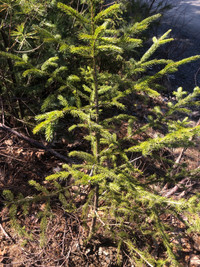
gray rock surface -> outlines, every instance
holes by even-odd
[[[165,3],[171,4],[172,8],[168,11],[164,13],[162,21],[162,25],[157,34],[162,34],[169,29],[172,29],[171,37],[175,38],[175,41],[165,46],[161,52],[164,56],[166,58],[177,60],[196,55],[200,54],[200,0],[166,0]],[[185,90],[190,91],[196,86],[200,86],[200,60],[184,65],[180,67],[178,72],[173,75],[169,77],[173,90],[177,90],[177,87],[182,86]],[[154,10],[156,9],[156,5],[163,4],[164,0],[154,0]],[[146,2],[152,3],[152,0],[146,0]]]
[[[173,8],[164,15],[163,22],[163,27],[168,27],[172,29],[172,35],[175,39],[175,42],[172,43],[170,47],[169,58],[178,59],[178,60],[183,58],[192,56],[200,54],[200,0],[169,0]],[[182,86],[185,90],[190,91],[196,86],[200,86],[200,60],[181,66],[179,70],[174,76],[174,79],[171,79],[172,86],[175,87]]]

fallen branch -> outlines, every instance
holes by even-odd
[[[17,136],[25,141],[38,148],[43,149],[58,158],[65,162],[69,163],[73,163],[74,162],[70,159],[66,157],[52,149],[37,141],[20,133],[13,129],[1,123],[0,124],[0,129],[4,130],[5,131],[9,132]]]
[[[162,196],[166,197],[170,197],[171,196],[179,190],[177,189],[181,189],[180,188],[188,179],[189,178],[185,178],[182,180],[176,185],[166,193]]]
[[[26,161],[24,160],[19,159],[15,157],[2,153],[0,153],[0,156],[7,157],[15,160],[21,162],[26,163]]]
[[[194,183],[190,183],[192,184],[186,186],[187,188],[177,196],[177,199],[183,198],[186,194],[190,192],[197,183],[195,181]]]

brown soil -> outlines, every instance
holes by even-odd
[[[86,241],[87,229],[81,225],[79,209],[77,207],[77,213],[70,214],[65,211],[57,201],[52,206],[52,215],[49,219],[45,241],[45,245],[41,247],[40,240],[41,240],[40,221],[37,214],[45,209],[45,204],[41,202],[36,205],[32,205],[28,216],[24,216],[20,210],[18,213],[18,218],[21,224],[25,226],[27,232],[31,234],[33,238],[25,237],[20,237],[11,225],[8,214],[8,208],[2,204],[5,200],[2,194],[3,190],[10,190],[16,195],[20,192],[26,197],[36,192],[28,183],[29,180],[34,180],[41,183],[45,183],[45,176],[52,174],[61,163],[59,160],[51,156],[48,152],[32,147],[27,143],[14,136],[1,130],[0,135],[0,194],[0,219],[0,266],[94,266],[117,266],[118,258],[122,258],[121,254],[117,256],[117,249],[110,239],[103,239],[100,234],[96,240],[91,241],[89,246],[82,245],[85,239]],[[80,205],[81,199],[76,199],[77,205]],[[67,149],[65,146],[62,152]]]

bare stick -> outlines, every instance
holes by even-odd
[[[38,46],[37,47],[30,50],[24,51],[13,50],[15,51],[13,52],[20,53],[28,53],[33,52],[40,48],[44,43],[44,42]]]
[[[27,162],[24,160],[19,159],[15,157],[2,153],[0,153],[0,157],[1,156],[13,159],[14,160],[19,161],[25,163]]]
[[[9,234],[7,234],[7,233],[4,229],[1,223],[0,224],[0,228],[5,236],[13,242],[15,243],[15,241],[11,238]]]
[[[187,178],[185,178],[182,180],[176,185],[166,193],[162,196],[167,197],[169,197],[178,191],[178,190],[181,186],[182,185],[189,179]]]

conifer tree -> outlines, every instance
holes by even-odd
[[[0,38],[0,56],[1,60],[0,64],[1,82],[0,80],[1,92],[1,97],[4,104],[5,112],[8,117],[19,119],[25,123],[31,123],[33,126],[33,117],[40,112],[42,104],[45,111],[51,103],[50,99],[55,102],[55,98],[53,93],[60,82],[55,79],[55,75],[53,67],[63,64],[63,57],[57,57],[57,50],[55,46],[59,44],[61,33],[63,38],[71,36],[73,21],[67,21],[56,15],[57,10],[56,5],[56,1],[47,0],[34,1],[36,0],[25,1],[15,0],[0,1],[0,17],[1,21]],[[65,75],[66,67],[59,71],[60,78]],[[52,60],[48,67],[46,62],[51,56]],[[68,31],[63,33],[64,28],[71,28],[71,32]],[[43,72],[36,71],[43,66]],[[26,69],[33,69],[29,73],[25,72]],[[38,105],[34,105],[37,101]],[[57,60],[55,63],[55,57]]]
[[[158,152],[166,148],[189,146],[192,138],[200,133],[200,126],[190,127],[187,118],[179,121],[173,119],[174,114],[189,113],[188,105],[196,103],[195,99],[200,92],[200,88],[195,88],[192,94],[186,94],[180,87],[174,94],[177,101],[164,104],[159,89],[158,81],[162,76],[178,70],[178,66],[200,58],[196,56],[175,62],[171,60],[153,59],[153,55],[160,46],[172,41],[168,36],[170,30],[158,38],[153,37],[153,43],[149,48],[139,59],[127,56],[135,53],[135,49],[142,46],[142,40],[137,38],[137,34],[147,29],[150,23],[157,19],[160,15],[155,15],[129,26],[123,27],[123,18],[120,4],[116,3],[102,9],[100,0],[81,1],[83,7],[80,11],[60,2],[57,5],[60,10],[66,14],[66,19],[72,18],[77,28],[75,44],[59,41],[59,49],[66,55],[73,55],[76,69],[65,78],[60,78],[60,72],[66,66],[57,66],[57,57],[50,57],[39,69],[29,65],[23,76],[35,73],[43,75],[47,74],[57,80],[63,85],[59,89],[58,99],[62,108],[47,112],[37,116],[38,124],[34,130],[34,134],[44,129],[46,138],[49,142],[54,136],[54,130],[60,119],[71,118],[71,124],[68,128],[68,132],[78,131],[86,133],[83,138],[89,145],[88,151],[72,151],[68,155],[79,160],[72,165],[64,164],[63,171],[49,176],[45,179],[52,181],[66,180],[70,177],[74,178],[76,184],[88,186],[91,190],[82,208],[84,218],[92,218],[87,241],[91,240],[97,231],[103,227],[108,235],[113,238],[119,249],[125,245],[137,264],[139,260],[150,266],[164,266],[164,264],[178,265],[178,261],[173,251],[171,240],[172,236],[168,230],[169,225],[161,219],[164,214],[171,214],[184,221],[182,215],[199,212],[198,195],[187,201],[183,199],[179,201],[164,197],[153,189],[152,185],[166,180],[170,173],[170,168],[160,177],[155,173],[148,173],[141,169],[137,164],[138,159],[154,161],[158,156]],[[162,238],[168,257],[162,261],[158,261],[151,256],[149,250],[138,245],[138,236],[146,243],[149,237],[158,244]],[[200,220],[196,220],[190,223],[184,222],[190,230],[195,229]],[[154,75],[149,75],[149,69],[157,65],[157,70]],[[59,198],[64,205],[64,196],[59,192]],[[68,89],[68,95],[64,94],[62,90],[63,87]],[[155,132],[157,136],[150,136],[149,131]],[[139,110],[141,105],[144,110]]]

